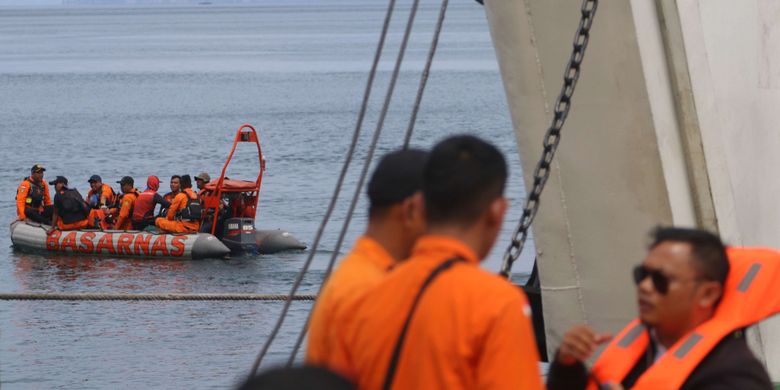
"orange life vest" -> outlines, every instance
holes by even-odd
[[[780,311],[780,294],[777,294],[777,286],[780,281],[780,251],[764,248],[728,248],[730,268],[722,299],[715,312],[713,318],[700,325],[676,343],[638,378],[633,389],[679,389],[698,365],[724,337],[735,331],[756,323]],[[610,382],[620,384],[649,346],[649,337],[645,327],[636,319],[620,332],[601,355],[592,368],[588,389],[598,389],[599,384]]]

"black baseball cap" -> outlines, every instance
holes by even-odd
[[[49,182],[50,185],[55,185],[58,183],[62,183],[66,185],[66,187],[68,183],[68,179],[66,177],[62,176],[57,176],[55,179]]]
[[[41,164],[36,164],[32,166],[31,171],[33,173],[38,172],[42,172],[46,170],[46,168]]]
[[[102,182],[102,178],[98,175],[92,175],[89,179],[88,181],[89,183],[96,182]]]
[[[128,176],[125,176],[121,178],[117,183],[122,184],[127,184],[134,185],[134,180],[133,178]]]
[[[417,192],[422,190],[423,170],[429,152],[417,149],[408,149],[391,152],[382,157],[375,169],[368,185],[367,192],[371,207],[386,207],[400,202]]]

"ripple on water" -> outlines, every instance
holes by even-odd
[[[112,185],[124,175],[133,176],[141,189],[148,174],[159,175],[165,193],[170,175],[206,171],[217,177],[237,126],[250,122],[259,128],[268,169],[263,182],[257,227],[287,229],[305,242],[313,242],[348,149],[384,8],[378,1],[313,2],[316,12],[307,6],[282,4],[276,7],[210,8],[49,8],[3,13],[1,52],[14,56],[0,69],[0,145],[0,181],[13,190],[35,162],[47,165],[47,179],[64,174],[83,195],[88,189],[87,178],[96,172]],[[0,303],[0,384],[5,388],[20,389],[189,388],[196,389],[232,387],[247,372],[282,308],[282,302],[54,302],[4,301]],[[5,292],[202,292],[287,293],[310,252],[306,251],[219,260],[189,261],[159,261],[32,254],[12,250],[8,235],[0,235],[0,285]],[[513,200],[498,247],[485,262],[485,267],[495,271],[519,213],[522,186],[517,153],[483,10],[470,2],[452,5],[416,127],[412,145],[426,147],[452,132],[474,132],[492,141],[507,154],[511,173],[507,193]],[[338,236],[385,94],[391,57],[386,56],[342,194],[300,293],[316,292]],[[408,57],[412,62],[402,73],[376,154],[392,150],[401,144],[431,29],[422,26],[413,36]],[[284,361],[311,307],[311,302],[295,302],[267,364]],[[365,225],[365,200],[360,201],[340,255],[344,255]],[[233,177],[249,176],[258,169],[255,156],[237,155],[228,173]],[[9,226],[16,210],[11,192],[0,198],[0,225]],[[432,24],[438,9],[424,5],[419,18]],[[387,54],[396,52],[401,35],[390,36]],[[527,257],[520,270],[529,270]]]

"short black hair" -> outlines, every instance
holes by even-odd
[[[395,150],[383,156],[375,168],[367,187],[367,193],[369,201],[369,216],[373,217],[384,210],[403,201],[422,189],[423,170],[428,154],[427,152],[419,149]]]
[[[187,188],[191,188],[192,186],[192,181],[190,175],[186,174],[180,177],[180,181],[181,187],[185,189]]]
[[[433,148],[424,169],[423,182],[423,190],[427,220],[431,224],[453,223],[463,225],[470,225],[483,213],[495,199],[503,195],[507,174],[507,165],[501,152],[493,145],[474,136],[468,135],[459,135],[444,139]]]
[[[173,175],[170,180],[176,179],[180,179],[179,180],[181,184],[181,176],[177,175]]]
[[[688,243],[691,247],[694,260],[695,258],[694,266],[697,270],[700,277],[706,280],[717,281],[724,285],[730,268],[725,246],[718,236],[705,230],[688,228],[664,227],[659,226],[653,230],[652,235],[653,241],[648,248],[651,249],[663,242],[670,241]]]
[[[309,366],[301,367],[277,368],[268,370],[248,380],[239,387],[238,390],[304,390],[317,389],[340,390],[350,390],[356,388],[350,381],[339,375],[323,367]]]

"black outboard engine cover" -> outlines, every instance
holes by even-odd
[[[254,224],[254,219],[250,218],[230,218],[225,221],[221,241],[230,249],[232,254],[259,254],[259,247],[256,238],[256,232]]]

